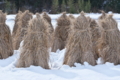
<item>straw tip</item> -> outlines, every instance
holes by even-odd
[[[80,13],[81,15],[85,15],[84,11],[80,11],[82,12]]]

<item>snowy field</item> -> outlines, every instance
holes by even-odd
[[[111,64],[113,63],[100,64],[100,59],[98,59],[97,63],[99,64],[95,66],[92,66],[85,62],[84,65],[79,64],[75,63],[76,67],[70,67],[66,65],[62,65],[65,51],[65,49],[64,49],[60,51],[58,50],[56,53],[50,52],[50,59],[49,64],[51,68],[50,70],[46,70],[38,66],[31,66],[27,68],[16,68],[15,65],[17,58],[18,60],[19,54],[19,50],[14,50],[14,55],[6,59],[0,60],[0,80],[120,80],[120,65],[115,66],[115,65]],[[8,15],[7,18],[6,22],[9,26],[12,32],[14,23],[15,15]],[[50,16],[52,19],[52,23],[55,29],[56,23],[56,19],[61,15],[59,14],[51,14]],[[96,14],[90,13],[91,14],[86,14],[86,16],[90,16],[92,18],[97,20],[98,18],[101,14],[97,13]],[[120,14],[114,14],[113,18],[114,17],[118,23],[119,28],[120,30]],[[76,17],[80,14],[74,14],[75,18]]]

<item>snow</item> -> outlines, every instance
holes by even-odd
[[[95,66],[92,66],[90,65],[86,62],[84,62],[84,65],[83,65],[76,63],[75,64],[76,67],[70,67],[67,65],[62,65],[64,57],[65,53],[64,55],[66,49],[60,50],[62,51],[58,50],[57,49],[56,53],[52,52],[50,52],[50,59],[49,64],[51,69],[47,70],[39,66],[35,66],[31,65],[30,67],[26,68],[17,68],[16,69],[15,64],[19,56],[21,47],[19,50],[14,50],[14,55],[6,59],[4,59],[0,60],[0,80],[120,80],[120,65],[116,65],[116,66],[111,63],[108,62],[104,64],[100,64],[100,57],[97,62],[99,64]],[[7,17],[6,24],[9,25],[11,32],[12,32],[14,24],[15,15],[7,15]],[[55,29],[56,23],[56,19],[62,14],[50,14],[50,16],[52,19],[52,23]],[[102,14],[96,13],[87,13],[86,16],[89,16],[94,19],[98,19],[98,17]],[[115,13],[113,17],[117,20],[120,29],[120,14]],[[74,14],[75,17],[79,16],[79,14]],[[21,42],[21,46],[23,43],[24,42]]]

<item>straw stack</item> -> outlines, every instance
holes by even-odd
[[[42,68],[49,69],[48,61],[49,59],[49,54],[48,52],[49,44],[48,40],[49,42],[48,36],[49,32],[48,30],[48,26],[51,26],[48,24],[46,24],[45,20],[37,13],[36,15],[37,17],[31,20],[30,20],[29,24],[28,33],[25,38],[24,41],[24,42],[21,52],[20,57],[18,61],[16,66],[19,67],[29,67],[30,65],[41,66]]]

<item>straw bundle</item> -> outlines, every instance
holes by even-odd
[[[99,18],[99,20],[105,19],[105,18],[107,14],[103,11],[102,12],[101,10],[102,14]]]
[[[71,26],[69,17],[67,16],[65,12],[57,19],[57,26],[54,33],[54,38],[53,42],[54,42],[52,47],[52,51],[55,52],[56,52],[57,49],[63,50],[61,49],[65,48],[66,42],[67,42],[68,34],[70,29],[70,25]]]
[[[50,26],[50,34],[52,34],[54,30],[52,25],[50,16],[48,15],[46,15],[48,14],[44,12],[43,14],[43,18],[50,24],[49,28]]]
[[[70,19],[75,20],[75,18],[71,13],[69,16]]]
[[[13,39],[13,46],[14,50],[17,50],[19,47],[20,43],[23,39],[24,37],[27,33],[28,23],[31,18],[32,18],[32,14],[28,12],[30,11],[26,10],[20,17],[19,21],[18,22],[18,29],[17,29],[15,37]]]
[[[15,18],[15,24],[14,25],[12,35],[12,37],[13,39],[16,34],[18,27],[18,22],[20,19],[20,15],[21,17],[22,13],[23,12],[19,11]]]
[[[104,30],[103,34],[104,34],[101,40],[104,40],[100,42],[102,43],[99,44],[102,44],[98,46],[100,46],[100,54],[103,61],[103,63],[108,62],[114,63],[115,65],[120,64],[120,31],[119,33],[117,22],[111,17],[114,15],[111,14],[109,15],[107,15],[105,19],[101,20],[99,20],[100,25]]]
[[[11,33],[9,27],[5,24],[6,18],[6,14],[4,14],[0,9],[0,59],[4,59],[7,58],[13,54],[13,50],[12,43]]]
[[[17,63],[17,67],[29,67],[31,65],[40,66],[46,69],[49,69],[48,62],[49,58],[48,47],[49,49],[48,37],[49,31],[48,33],[48,28],[46,28],[50,25],[48,24],[46,24],[46,23],[42,17],[37,13],[36,15],[37,17],[31,20],[30,20],[29,24],[28,33],[25,38],[24,41],[23,47],[22,48],[20,57]]]
[[[99,27],[98,23],[94,20],[89,17],[88,18],[89,22],[90,20],[90,25],[92,36],[93,49],[95,54],[94,55],[95,59],[97,60],[99,57],[99,50],[98,46],[99,42],[98,44],[100,38],[101,38],[102,33],[101,35],[102,32],[101,27]]]
[[[43,16],[43,17],[46,21],[46,23],[47,21],[50,26],[49,27],[49,34],[50,32],[49,40],[51,44],[49,45],[52,46],[53,42],[53,34],[54,32],[53,25],[52,25],[50,16],[49,16],[45,11],[42,16]]]
[[[74,64],[75,62],[83,64],[85,61],[92,65],[95,65],[96,63],[94,56],[94,54],[92,46],[92,35],[90,31],[90,23],[86,17],[85,17],[83,12],[81,12],[81,16],[77,17],[76,21],[75,21],[73,29],[72,34],[73,35],[69,36],[68,42],[66,46],[66,51],[64,59],[64,64],[66,64],[70,66],[74,66]]]

